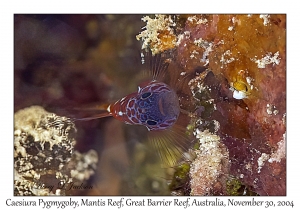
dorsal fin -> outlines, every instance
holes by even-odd
[[[171,62],[171,58],[169,54],[170,53],[165,52],[158,54],[152,55],[152,53],[146,50],[142,52],[141,53],[142,64],[144,65],[144,71],[146,75],[148,78],[152,78],[152,80],[163,81],[170,62]]]

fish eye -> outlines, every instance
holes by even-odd
[[[148,120],[146,121],[148,125],[156,125],[158,123],[156,121],[152,120]]]
[[[151,96],[153,94],[151,92],[147,92],[143,94],[142,94],[141,98],[144,99],[145,99]]]

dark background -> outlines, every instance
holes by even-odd
[[[14,19],[14,112],[27,107],[38,104],[48,111],[63,116],[77,118],[89,116],[96,113],[75,110],[79,108],[112,102],[132,92],[136,92],[142,74],[139,55],[141,43],[135,39],[145,24],[141,21],[142,15],[55,15],[45,14],[41,15],[15,14]],[[99,157],[98,166],[96,173],[89,182],[93,186],[93,190],[80,192],[77,194],[92,195],[143,195],[168,194],[164,170],[159,165],[158,159],[153,156],[153,151],[149,145],[140,143],[146,138],[145,128],[134,126],[129,126],[112,118],[105,118],[88,121],[76,121],[77,137],[76,151],[85,152],[92,149],[97,151]]]

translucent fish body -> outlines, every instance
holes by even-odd
[[[178,117],[180,113],[179,101],[176,92],[170,87],[164,83],[155,81],[151,81],[149,84],[141,88],[139,87],[138,92],[130,94],[119,100],[113,104],[108,108],[113,117],[128,124],[137,125],[143,125],[147,127],[149,131],[156,130],[163,130],[168,128],[172,126],[176,122]]]

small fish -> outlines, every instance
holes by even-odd
[[[164,130],[170,128],[177,121],[180,111],[179,100],[174,90],[164,83],[153,80],[148,85],[143,88],[139,87],[138,92],[128,95],[119,100],[113,104],[108,106],[107,111],[111,113],[113,117],[128,124],[135,125],[144,125],[149,131],[158,130]]]
[[[138,91],[130,94],[118,100],[114,103],[94,107],[99,110],[105,110],[105,112],[94,116],[80,119],[78,120],[88,120],[112,116],[116,119],[131,125],[141,125],[146,127],[149,132],[149,138],[156,146],[161,158],[168,166],[176,164],[178,158],[182,157],[183,153],[188,150],[191,141],[185,133],[184,127],[177,125],[178,119],[181,114],[181,110],[178,97],[174,88],[161,81],[163,79],[169,65],[170,59],[165,58],[164,54],[154,56],[150,55],[149,63],[150,73],[152,80],[138,87]],[[144,57],[142,53],[142,62],[144,62]]]

